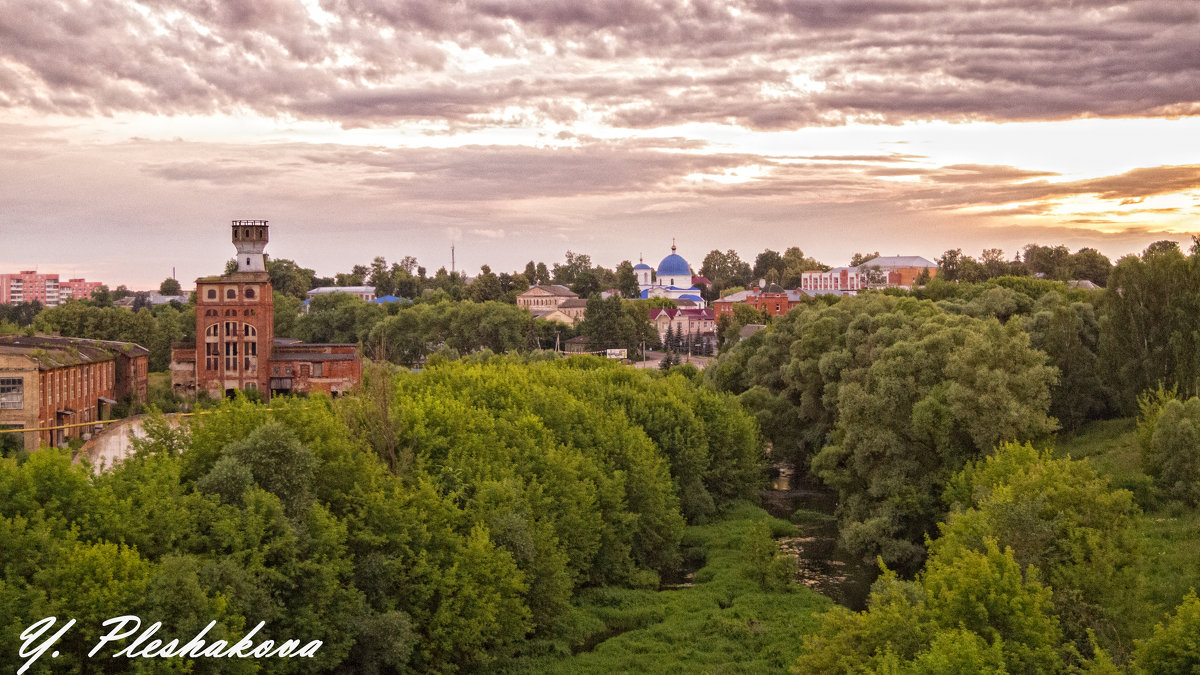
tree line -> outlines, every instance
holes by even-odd
[[[86,657],[108,617],[132,614],[163,623],[162,635],[190,636],[215,619],[209,639],[235,639],[260,621],[267,621],[264,637],[294,637],[324,642],[313,659],[168,662],[160,666],[197,672],[456,672],[476,670],[521,654],[565,653],[581,628],[571,599],[583,588],[603,586],[653,588],[681,563],[680,539],[686,522],[704,522],[734,500],[754,496],[761,473],[761,446],[753,420],[729,399],[685,378],[625,369],[595,358],[534,362],[496,357],[443,363],[414,374],[371,368],[360,392],[340,400],[277,398],[269,409],[242,399],[222,402],[208,414],[178,427],[152,417],[133,457],[97,474],[54,448],[0,461],[0,571],[0,664],[18,669],[18,639],[23,629],[45,616],[76,617],[79,626],[55,646],[54,671],[125,672],[130,664],[119,659]]]

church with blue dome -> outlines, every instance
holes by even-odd
[[[701,291],[694,285],[692,271],[687,261],[676,253],[676,246],[673,239],[670,254],[659,263],[658,268],[654,270],[640,259],[634,270],[642,298],[664,297],[674,300],[690,300],[696,303],[696,307],[705,308],[705,302],[701,296]]]

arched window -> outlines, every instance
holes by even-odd
[[[255,293],[254,289],[245,289],[245,296],[247,299],[251,299],[255,298]],[[249,258],[246,263],[249,264]]]
[[[208,337],[218,337],[219,333],[219,324],[214,323],[208,327],[205,331],[205,335]]]
[[[228,289],[226,292],[226,298],[229,299],[236,299],[236,291],[233,289]]]
[[[243,324],[243,333],[244,337],[257,337],[257,331],[255,326],[247,323]]]

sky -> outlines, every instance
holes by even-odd
[[[431,272],[455,259],[459,270],[519,271],[529,259],[554,263],[570,249],[608,267],[643,256],[652,265],[668,253],[672,238],[696,269],[710,249],[734,249],[750,262],[761,250],[795,247],[831,265],[844,264],[855,251],[935,257],[954,247],[976,256],[985,248],[1002,248],[1009,258],[1027,243],[1095,248],[1115,259],[1162,238],[1186,242],[1200,229],[1200,4],[1194,0],[596,0],[0,0],[0,272],[30,269],[149,289],[173,273],[188,287],[196,277],[219,272],[232,253],[230,220],[269,219],[269,253],[330,275],[381,256],[392,262],[412,254]]]

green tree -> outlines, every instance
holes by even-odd
[[[880,256],[879,252],[876,251],[872,253],[861,253],[857,252],[853,254],[849,263],[849,267],[858,267]]]
[[[636,298],[640,296],[639,286],[637,278],[633,271],[633,265],[630,261],[626,260],[620,263],[616,269],[616,287],[624,298]]]
[[[1184,673],[1195,672],[1200,666],[1200,645],[1195,637],[1200,634],[1200,600],[1192,589],[1166,622],[1157,624],[1152,635],[1137,644],[1131,669],[1133,673],[1150,675],[1156,673]]]
[[[160,284],[159,293],[163,295],[181,295],[182,289],[178,281],[173,278],[167,278]]]
[[[1153,477],[1157,486],[1170,498],[1180,500],[1192,506],[1200,504],[1200,398],[1193,397],[1185,401],[1174,399],[1165,400],[1158,406],[1143,405],[1144,411],[1139,423],[1142,428],[1142,463],[1146,473]]]
[[[984,550],[986,541],[994,540],[1002,547],[1011,548],[1015,560],[1023,567],[1035,567],[1050,590],[1055,612],[1067,638],[1081,654],[1092,654],[1094,641],[1124,662],[1127,658],[1141,614],[1139,604],[1142,570],[1134,527],[1139,512],[1129,491],[1112,489],[1086,462],[1058,459],[1027,444],[1008,443],[998,448],[992,456],[971,464],[950,482],[945,496],[952,510],[948,521],[940,526],[941,536],[930,545],[930,556],[952,556],[962,549]]]
[[[1200,394],[1200,335],[1194,329],[1194,317],[1200,314],[1200,265],[1195,246],[1189,256],[1184,256],[1173,242],[1160,242],[1148,248],[1141,257],[1127,256],[1118,261],[1111,274],[1102,300],[1103,327],[1101,335],[1103,369],[1109,375],[1120,408],[1129,413],[1134,412],[1136,394],[1162,383],[1169,387],[1174,386],[1186,397]]]
[[[480,269],[480,273],[473,281],[470,286],[470,296],[473,301],[478,302],[484,302],[498,300],[502,294],[502,290],[499,278],[493,273],[488,265],[483,265]]]

